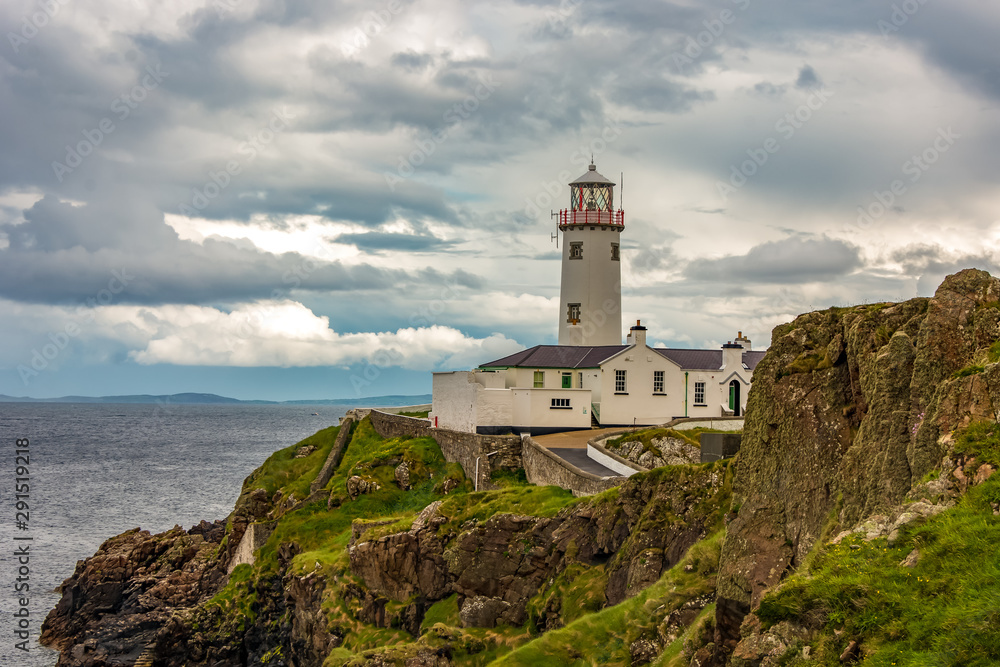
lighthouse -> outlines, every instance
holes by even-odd
[[[570,208],[561,210],[558,215],[558,228],[563,234],[559,329],[559,345],[588,346],[622,345],[620,236],[624,228],[624,212],[614,209],[614,183],[599,173],[592,161],[585,174],[570,183]]]

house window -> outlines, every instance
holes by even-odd
[[[619,247],[620,247],[618,243],[611,243],[611,259],[614,261],[620,261],[620,254]]]
[[[665,371],[659,370],[653,372],[653,394],[660,394],[664,393],[664,379]]]
[[[582,371],[578,373],[579,388],[583,388],[584,379],[584,375]]]
[[[570,400],[569,398],[552,398],[551,401],[550,409],[571,409]]]
[[[533,388],[544,388],[544,371],[534,371],[533,380]]]
[[[695,382],[694,387],[694,405],[705,405],[705,382]]]
[[[626,374],[627,372],[624,370],[615,370],[615,393],[626,393],[627,389]]]
[[[583,242],[571,242],[569,248],[569,259],[582,259],[583,253]]]
[[[572,372],[562,372],[562,388],[567,389],[572,388]]]
[[[567,321],[572,324],[578,324],[581,319],[581,303],[568,303],[568,317]]]

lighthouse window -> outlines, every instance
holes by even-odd
[[[619,244],[615,243],[611,243],[611,259],[615,261],[620,261]]]
[[[581,303],[569,303],[568,306],[568,317],[567,321],[572,324],[578,324],[581,318]]]
[[[569,250],[569,259],[582,259],[583,247],[583,242],[571,242]]]

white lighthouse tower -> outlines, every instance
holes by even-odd
[[[620,236],[624,228],[624,212],[614,209],[613,194],[614,183],[596,171],[596,165],[590,163],[587,173],[570,183],[571,207],[559,212],[558,229],[563,232],[563,239],[559,331],[559,345],[591,346],[618,345],[622,344],[621,299]]]

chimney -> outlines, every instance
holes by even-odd
[[[743,347],[745,351],[752,351],[750,338],[744,337],[742,331],[739,331],[737,337],[734,342],[739,345]]]
[[[640,320],[637,320],[636,325],[631,327],[630,331],[627,338],[627,343],[631,345],[642,346],[646,346],[646,327],[642,326]]]

